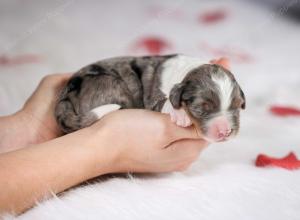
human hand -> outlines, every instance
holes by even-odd
[[[103,164],[103,155],[104,153],[109,167],[108,172],[165,172],[183,170],[187,168],[198,156],[201,150],[209,144],[201,138],[201,134],[198,133],[193,126],[187,128],[179,127],[171,121],[168,115],[145,110],[127,109],[110,113],[90,127],[91,138],[88,145],[93,145],[97,152],[95,153],[97,162],[102,168]]]
[[[71,133],[55,139],[8,153],[0,154],[0,188],[6,188],[0,195],[0,212],[11,212],[20,213],[33,206],[36,202],[63,191],[84,181],[107,173],[128,172],[163,172],[183,170],[189,166],[197,157],[200,151],[207,145],[192,127],[186,128],[179,127],[170,121],[168,115],[145,110],[129,109],[116,111],[107,115],[91,126]],[[33,97],[39,103],[39,96]]]
[[[0,137],[0,153],[3,152],[14,150],[30,145],[44,142],[62,135],[54,117],[54,110],[56,99],[61,88],[68,79],[71,74],[52,74],[54,75],[49,75],[43,78],[34,92],[26,102],[22,109],[14,114],[7,116],[0,117],[0,128],[1,132]]]
[[[64,74],[56,74],[48,75],[43,78],[34,92],[24,105],[20,113],[24,115],[24,117],[29,119],[36,130],[38,136],[42,137],[44,142],[57,137],[61,135],[61,131],[58,126],[55,119],[54,114],[54,110],[57,98],[60,91],[63,86],[67,81],[70,78],[71,74],[68,73]]]

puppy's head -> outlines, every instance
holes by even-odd
[[[175,109],[182,107],[184,107],[194,122],[197,128],[201,130],[207,140],[211,141],[211,142],[224,141],[236,135],[239,129],[239,115],[240,109],[245,109],[245,99],[244,94],[234,77],[232,73],[220,66],[215,64],[205,64],[189,72],[182,82],[173,87],[170,93],[170,101]]]

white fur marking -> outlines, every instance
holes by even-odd
[[[173,110],[173,107],[169,99],[167,99],[163,106],[161,110],[161,113],[168,114]]]
[[[233,89],[233,84],[231,79],[226,75],[217,75],[213,74],[212,77],[212,79],[216,84],[218,86],[221,103],[221,111],[224,111],[228,109],[232,101],[231,96]]]
[[[113,111],[115,111],[121,108],[121,106],[117,104],[106,104],[108,105],[103,105],[95,108],[90,111],[95,114],[96,114],[97,118],[99,119],[103,117],[105,115]]]
[[[206,63],[200,60],[201,59],[180,55],[177,56],[172,58],[171,58],[164,63],[163,66],[163,70],[161,78],[161,86],[160,88],[163,93],[168,97],[173,86],[178,83],[182,82],[184,78],[191,70],[196,68]]]

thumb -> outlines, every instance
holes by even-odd
[[[167,114],[159,114],[159,115],[163,121],[163,123],[165,126],[165,130],[167,131],[168,137],[169,137],[171,141],[168,142],[165,146],[170,144],[172,142],[182,139],[198,139],[203,138],[203,135],[199,129],[194,125],[192,125],[188,127],[182,127],[177,125],[173,122],[171,120],[169,115]]]
[[[195,125],[192,125],[188,127],[183,127],[179,126],[174,123],[171,123],[170,128],[170,130],[169,130],[172,135],[174,139],[174,140],[187,139],[198,139],[203,138],[203,135]]]
[[[175,158],[176,157],[186,158],[193,157],[191,158],[198,156],[199,152],[201,151],[208,146],[208,142],[202,139],[182,139],[184,140],[179,140],[172,143],[165,148],[165,152],[171,156]]]

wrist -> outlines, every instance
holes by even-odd
[[[32,115],[28,113],[23,109],[11,115],[1,117],[0,120],[1,121],[0,126],[1,133],[0,136],[0,153],[19,149],[27,146],[44,142],[57,137],[53,132],[49,132],[42,126],[40,121]]]
[[[58,126],[56,122],[54,117],[54,113],[50,112],[47,112],[42,114],[41,112],[37,112],[32,109],[24,107],[24,108],[17,113],[22,120],[24,124],[29,125],[32,132],[32,135],[35,140],[34,139],[34,144],[36,144],[44,142],[58,137],[62,135],[62,132]]]
[[[108,132],[106,128],[101,123],[100,127],[99,125],[88,127],[74,133],[78,134],[82,137],[83,143],[84,148],[89,149],[91,157],[91,165],[92,177],[94,177],[110,173],[114,173],[118,171],[117,169],[121,152],[119,147],[115,145],[113,140],[111,137],[111,132]]]
[[[27,123],[21,112],[18,112],[11,115],[1,117],[1,121],[0,128],[1,132],[0,143],[0,152],[5,152],[18,149],[24,147],[32,142],[31,139],[32,141],[31,129],[25,126]]]

